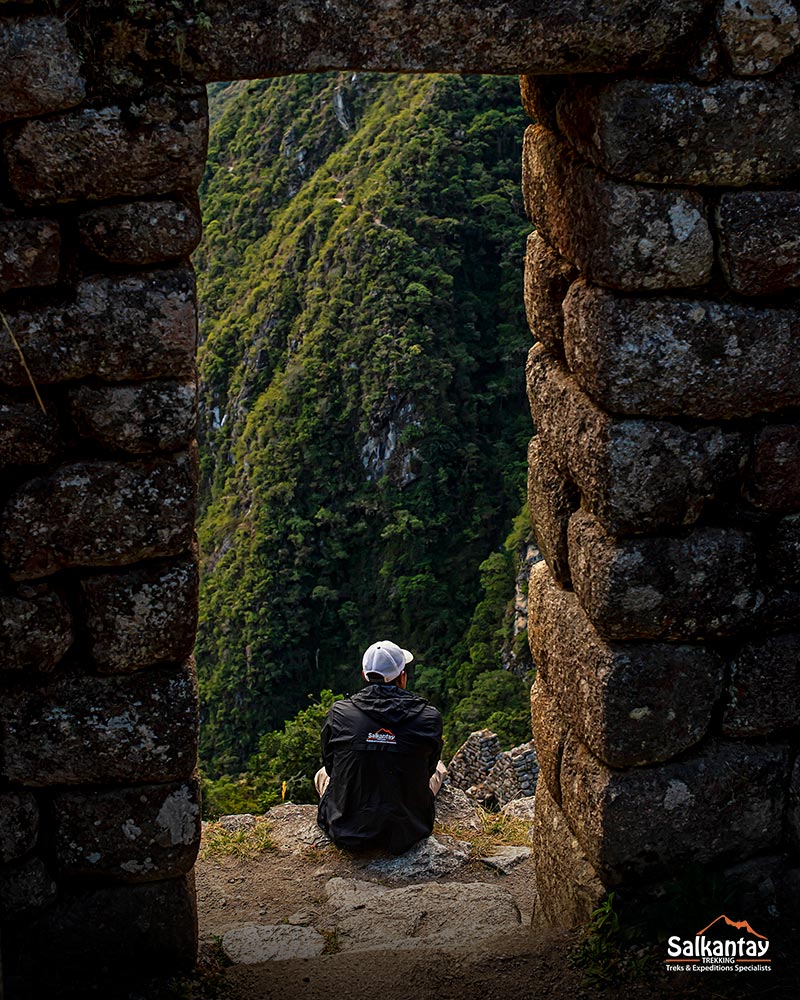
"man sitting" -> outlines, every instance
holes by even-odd
[[[410,652],[389,641],[379,641],[368,647],[361,662],[367,685],[355,695],[332,704],[322,730],[321,738],[324,767],[315,775],[315,786],[320,797],[317,822],[336,845],[351,850],[381,847],[397,855],[432,832],[434,820],[434,800],[447,772],[439,758],[442,750],[442,717],[430,703],[407,690],[406,665],[414,659]]]

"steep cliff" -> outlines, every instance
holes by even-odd
[[[206,237],[197,255],[201,305],[201,429],[203,581],[198,656],[203,704],[203,755],[210,772],[238,769],[255,747],[258,735],[279,725],[325,686],[344,691],[358,686],[359,650],[380,636],[394,637],[417,653],[417,688],[446,701],[450,675],[471,653],[463,638],[480,594],[478,567],[504,540],[521,503],[528,422],[521,375],[529,339],[522,311],[521,266],[525,232],[519,193],[520,142],[524,124],[516,79],[328,74],[217,87],[212,96],[212,137],[202,195]]]

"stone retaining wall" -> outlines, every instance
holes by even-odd
[[[664,878],[693,856],[723,867],[753,857],[752,872],[785,870],[787,852],[800,846],[796,753],[800,516],[798,393],[798,34],[796,9],[785,0],[657,0],[455,3],[294,0],[199,0],[180,4],[18,1],[0,7],[0,553],[0,826],[3,963],[13,991],[42,973],[150,971],[192,964],[196,940],[191,864],[197,848],[196,694],[191,652],[196,622],[197,562],[194,546],[196,301],[189,256],[200,235],[196,190],[204,168],[207,128],[204,82],[333,68],[523,72],[523,98],[534,119],[525,146],[525,198],[538,230],[528,245],[525,303],[538,344],[530,356],[529,385],[538,434],[531,448],[531,509],[549,572],[534,571],[529,628],[540,671],[533,693],[533,722],[543,780],[537,797],[538,877],[545,918],[554,922],[579,920],[603,887]]]

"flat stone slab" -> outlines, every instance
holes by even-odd
[[[333,843],[316,823],[317,806],[312,804],[302,805],[290,803],[286,803],[270,808],[265,815],[270,824],[270,835],[280,849],[291,853],[300,853],[309,847],[318,848],[329,846]]]
[[[265,925],[249,924],[229,931],[222,936],[222,949],[226,957],[235,964],[256,964],[269,961],[316,957],[324,952],[325,938],[311,927],[288,925]]]
[[[505,888],[485,883],[436,883],[389,889],[375,883],[335,877],[326,884],[326,893],[340,951],[366,951],[389,948],[405,950],[420,947],[453,947],[514,931],[520,926],[520,914],[512,895]]]
[[[511,845],[498,848],[488,855],[480,857],[479,861],[503,874],[507,874],[514,868],[530,858],[532,852],[529,847]]]

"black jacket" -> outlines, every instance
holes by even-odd
[[[429,786],[429,778],[434,772],[442,750],[442,721],[440,713],[424,699],[393,685],[369,684],[355,695],[332,705],[321,734],[323,761],[331,781],[318,807],[318,824],[338,846],[351,850],[380,847],[398,855],[432,832],[434,820],[434,797]]]

